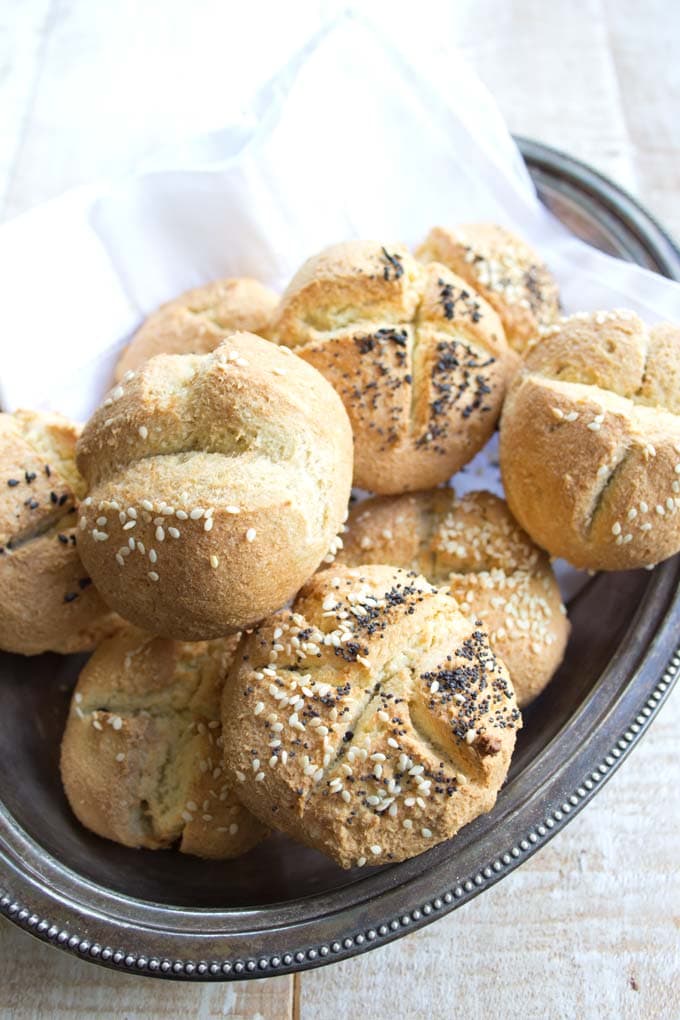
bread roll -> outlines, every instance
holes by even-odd
[[[436,227],[431,230],[425,241],[416,251],[417,257],[425,262],[437,262],[445,265],[475,288],[500,316],[509,345],[522,355],[530,340],[538,335],[542,327],[552,324],[559,315],[560,305],[557,283],[539,255],[525,242],[507,229],[493,224],[475,223],[448,229]]]
[[[113,632],[121,623],[101,600],[80,560],[76,547],[77,500],[83,495],[84,483],[75,466],[75,447],[78,430],[73,423],[58,415],[18,410],[15,414],[0,414],[0,635],[0,649],[30,656],[47,651],[71,653],[89,650],[104,636]]]
[[[680,357],[680,328],[668,325],[647,328],[633,312],[616,311],[576,315],[562,321],[531,348],[510,392],[503,413],[500,444],[500,462],[507,499],[513,514],[536,542],[554,556],[563,556],[579,568],[620,570],[652,565],[680,551],[680,387],[677,380]]]
[[[146,319],[123,352],[115,371],[115,380],[119,382],[128,371],[137,369],[148,359],[159,354],[208,354],[233,332],[246,331],[265,336],[279,295],[252,278],[235,278],[218,280],[186,292],[175,299],[163,305]]]
[[[306,262],[284,293],[271,334],[321,371],[340,394],[352,423],[355,441],[354,484],[379,493],[394,493],[429,487],[445,480],[474,456],[493,432],[500,410],[508,377],[516,363],[516,356],[508,349],[500,321],[489,305],[443,266],[421,267],[402,245],[386,247],[377,242],[362,241],[335,245]]]
[[[459,613],[454,600],[414,573],[376,565],[351,569],[335,566],[312,577],[289,610],[278,612],[243,642],[225,688],[223,712],[230,725],[225,734],[225,760],[241,800],[265,822],[328,854],[343,867],[405,860],[447,839],[478,815],[491,809],[507,772],[520,718],[506,669],[491,651],[486,633]]]
[[[375,497],[356,505],[350,515],[337,562],[352,566],[369,563],[385,563],[422,573],[432,585],[447,585],[464,615],[481,620],[495,654],[506,664],[520,708],[525,707],[545,688],[562,660],[570,628],[559,589],[547,557],[515,522],[504,501],[488,492],[472,492],[459,499],[449,487],[394,497]]]
[[[81,554],[105,598],[127,619],[153,633],[182,640],[206,640],[250,626],[290,599],[319,564],[345,518],[352,471],[352,432],[340,400],[322,376],[291,353],[250,334],[238,333],[210,355],[157,356],[115,389],[86,425],[78,447],[78,463],[91,489],[81,508],[79,542]]]
[[[128,626],[111,639],[102,643],[82,671],[74,692],[62,745],[61,770],[66,795],[79,821],[93,832],[127,846],[157,849],[178,845],[179,851],[207,858],[231,858],[243,853],[260,841],[267,832],[238,801],[223,771],[220,702],[224,679],[232,661],[238,637],[205,643],[184,644],[152,636]]]

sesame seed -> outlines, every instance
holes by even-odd
[[[432,831],[428,828],[424,827],[421,829],[421,833],[424,838],[431,838],[432,836]]]
[[[174,527],[168,527],[168,534],[174,539],[180,539],[180,533],[178,529]]]
[[[163,542],[165,538],[165,533],[163,528],[159,525],[156,529],[155,534],[156,541]]]
[[[637,516],[637,509],[633,507],[631,508],[630,508],[627,514],[627,520],[630,521],[634,520]]]
[[[125,754],[122,752],[120,752],[116,754],[115,758],[116,762],[120,763],[124,761],[125,759]]]
[[[148,429],[145,425],[141,425],[138,430],[138,433],[141,439],[146,440],[148,437]]]
[[[257,703],[254,708],[254,715],[258,715],[264,710],[265,706],[263,702],[259,701]]]
[[[470,728],[466,734],[465,739],[468,744],[472,744],[476,738],[477,734],[475,728]]]
[[[123,530],[126,531],[130,530],[136,527],[136,522],[135,520],[131,520],[129,521],[123,525]]]
[[[115,557],[116,560],[121,567],[125,566],[125,561],[121,554],[117,553]]]
[[[229,834],[231,835],[235,835],[239,830],[239,825],[236,823],[232,823],[229,827]]]
[[[204,509],[199,507],[192,509],[189,516],[191,520],[198,520],[204,516]]]
[[[587,424],[587,428],[592,431],[600,431],[601,427],[600,423],[595,420]]]
[[[214,520],[212,517],[206,517],[204,524],[204,532],[209,532],[213,529]]]
[[[265,773],[261,771],[256,774],[255,779],[256,782],[260,782],[264,781],[265,777]]]
[[[210,557],[210,564],[213,569],[217,569],[219,565],[219,559],[216,555],[212,554]]]
[[[247,531],[245,537],[247,542],[251,543],[255,540],[256,536],[256,529],[251,527]]]
[[[435,680],[431,683],[430,688],[430,693],[434,694],[438,692],[439,688],[439,682]]]
[[[148,573],[148,577],[152,582],[156,582],[159,580],[159,576],[157,572],[153,571],[149,571]]]
[[[180,509],[175,511],[175,516],[180,520],[184,521],[188,519],[188,514],[183,510]]]
[[[246,778],[246,776],[242,771],[236,770],[235,769],[235,774],[239,782],[244,782]]]
[[[153,504],[148,500],[144,499],[141,504],[144,509],[149,512],[153,512]]]
[[[366,865],[367,861],[366,857],[362,856],[360,856],[357,860],[357,867],[363,867]]]
[[[378,856],[382,853],[382,849],[380,845],[375,844],[370,847],[371,852],[374,856]]]
[[[225,507],[226,512],[233,515],[239,514],[241,511],[239,506],[233,505],[229,505]]]
[[[119,731],[122,727],[123,723],[122,719],[118,716],[114,716],[111,720],[110,724],[115,731]]]
[[[612,534],[616,536],[620,534],[622,529],[620,522],[616,521],[612,526],[611,530]]]
[[[397,749],[399,748],[399,744],[397,740],[392,737],[389,737],[387,741],[388,745],[393,748]]]

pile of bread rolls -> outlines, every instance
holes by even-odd
[[[131,847],[166,848],[217,859],[238,857],[276,828],[350,868],[400,861],[436,846],[493,805],[507,774],[523,709],[546,688],[563,658],[570,628],[550,558],[597,571],[648,567],[680,551],[680,328],[668,324],[649,327],[625,309],[561,317],[557,284],[531,247],[502,227],[478,224],[452,229],[434,228],[414,254],[400,244],[353,240],[330,247],[305,262],[280,298],[255,280],[223,280],[188,292],[153,313],[123,352],[110,391],[83,429],[55,415],[26,411],[0,415],[0,648],[18,654],[93,652],[75,686],[62,747],[61,770],[67,798],[80,822],[98,835]],[[448,483],[484,446],[500,428],[500,467],[508,503],[482,490],[459,497]]]

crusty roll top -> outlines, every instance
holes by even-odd
[[[559,294],[556,282],[538,254],[525,242],[507,229],[493,224],[475,223],[448,229],[434,227],[415,254],[425,262],[436,262],[447,266],[474,287],[496,311],[500,317],[508,341],[512,348],[521,354],[542,328],[554,322],[559,313]]]
[[[191,290],[163,305],[146,319],[122,355],[116,367],[115,378],[119,382],[128,371],[137,369],[150,358],[159,354],[209,353],[233,332],[246,331],[265,337],[279,296],[254,279],[246,278],[221,279]]]
[[[224,712],[234,722],[225,738],[226,760],[242,800],[262,818],[333,856],[343,866],[405,859],[447,838],[473,817],[492,806],[508,767],[520,718],[507,672],[491,651],[486,634],[459,613],[453,600],[414,574],[383,565],[358,568],[334,567],[315,576],[302,590],[293,608],[276,614],[245,641],[225,689]]]
[[[350,514],[339,561],[350,566],[368,563],[387,563],[421,573],[434,585],[447,585],[465,615],[481,620],[490,637],[492,648],[507,666],[520,707],[524,707],[544,689],[562,659],[570,626],[548,558],[529,538],[512,517],[504,501],[487,492],[472,492],[460,498],[449,488],[392,497],[377,497],[358,504]]]
[[[339,392],[351,420],[355,439],[355,483],[381,493],[409,490],[441,482],[471,458],[491,434],[501,407],[506,381],[515,364],[496,313],[462,281],[441,265],[421,267],[405,248],[370,242],[350,242],[329,248],[305,264],[284,295],[272,328],[274,337],[319,369]]]
[[[599,569],[625,569],[653,564],[677,552],[680,546],[680,395],[677,366],[680,359],[680,329],[667,325],[647,328],[633,312],[620,311],[575,315],[553,327],[528,353],[523,372],[516,378],[504,408],[501,431],[501,467],[510,509],[534,539],[553,555],[566,557],[577,566]]]
[[[68,799],[81,822],[98,834],[126,845],[156,849],[178,844],[181,851],[205,857],[226,858],[242,853],[264,836],[264,829],[237,801],[223,771],[220,702],[225,675],[231,663],[237,638],[206,643],[184,644],[154,637],[129,626],[112,639],[102,643],[83,670],[75,690],[62,747],[62,775]]]
[[[211,638],[256,622],[289,599],[324,557],[344,519],[351,481],[352,433],[340,400],[320,374],[289,352],[250,334],[235,334],[211,355],[158,356],[116,386],[85,428],[78,449],[78,462],[91,487],[80,517],[82,554],[108,598],[127,618],[149,630],[189,641]]]
[[[67,653],[88,650],[101,637],[115,629],[116,621],[94,589],[76,550],[77,505],[86,485],[76,469],[74,458],[78,429],[73,423],[58,415],[18,410],[15,414],[0,414],[0,583],[3,595],[0,617],[0,648],[25,654],[36,654],[49,650]]]

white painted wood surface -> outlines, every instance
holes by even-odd
[[[589,808],[515,874],[446,919],[392,945],[352,961],[300,976],[239,985],[189,986],[129,977],[98,969],[42,945],[3,921],[0,925],[0,1018],[172,1018],[180,1016],[328,1020],[341,1016],[437,1018],[453,1015],[513,1018],[680,1018],[680,770],[677,735],[680,730],[680,692],[675,693],[641,746]],[[144,154],[187,135],[218,128],[246,97],[266,66],[274,70],[283,54],[344,5],[334,2],[235,5],[214,0],[119,0],[115,5],[81,0],[0,0],[0,218],[7,218],[78,183],[130,170]],[[630,188],[680,236],[680,7],[665,0],[552,0],[461,0],[457,3],[367,3],[362,8],[401,43],[446,53],[457,44],[495,93],[512,129],[561,147],[589,161]]]

